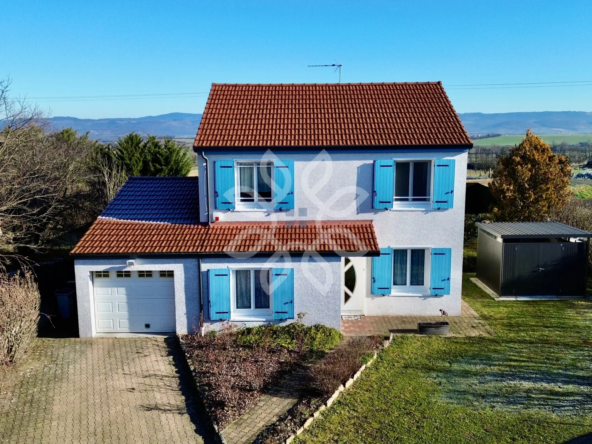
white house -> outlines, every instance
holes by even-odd
[[[199,178],[131,178],[71,253],[75,254],[80,336],[117,332],[194,331],[200,324],[214,330],[223,320],[248,325],[269,322],[291,322],[300,315],[306,324],[321,323],[339,329],[342,314],[377,315],[438,315],[441,308],[453,316],[460,316],[465,187],[467,152],[473,145],[440,83],[421,83],[255,85],[213,84],[194,145],[198,158]]]

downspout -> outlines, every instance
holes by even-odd
[[[198,256],[199,297],[200,309],[200,323],[199,327],[201,335],[203,336],[205,332],[204,319],[203,286],[202,271],[202,260],[200,256]],[[200,153],[204,159],[206,168],[205,167],[206,196],[206,208],[208,223],[209,227],[211,223],[210,208],[209,177],[209,161],[205,154],[204,150]]]
[[[205,152],[203,151],[202,150],[201,154],[204,159],[206,163],[206,170],[205,168],[206,174],[205,180],[206,182],[206,210],[208,218],[208,226],[211,224],[210,205],[209,180],[209,161],[207,157],[205,156]]]
[[[202,269],[201,256],[198,256],[198,272],[199,294],[199,302],[200,306],[199,319],[199,332],[203,337],[205,333],[204,319],[203,302],[203,290],[202,273]]]

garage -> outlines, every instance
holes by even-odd
[[[590,233],[561,223],[553,222],[536,222],[500,223],[478,223],[477,279],[499,297],[586,297],[587,267]]]
[[[93,271],[94,310],[97,333],[118,333],[175,332],[175,311],[174,272],[165,270],[153,271],[149,270],[135,271]]]

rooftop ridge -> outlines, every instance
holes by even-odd
[[[211,86],[218,86],[222,85],[227,86],[301,86],[299,85],[306,86],[314,85],[325,86],[333,86],[364,85],[393,85],[416,84],[442,84],[442,81],[417,81],[413,82],[353,82],[331,83],[330,82],[324,83],[217,83],[213,82]]]

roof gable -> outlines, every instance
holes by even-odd
[[[472,143],[440,82],[419,83],[314,84],[213,84],[194,144],[194,149],[227,149],[239,147],[310,148],[335,147],[472,147]]]

